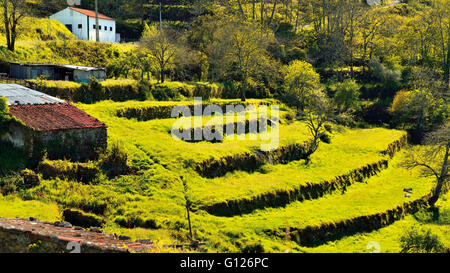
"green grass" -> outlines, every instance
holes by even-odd
[[[429,212],[420,212],[413,215],[406,216],[403,220],[398,221],[391,225],[372,232],[364,233],[359,233],[352,236],[348,236],[336,241],[332,241],[320,246],[312,248],[302,248],[306,252],[318,252],[322,253],[345,252],[355,252],[359,253],[364,252],[370,252],[367,248],[367,243],[374,241],[379,243],[381,248],[381,253],[397,253],[401,251],[400,240],[401,236],[408,230],[411,228],[417,228],[419,227],[431,230],[433,234],[437,234],[446,247],[450,249],[450,231],[449,227],[450,223],[450,209],[449,194],[446,194],[437,204],[440,210],[440,216],[439,220],[427,220],[432,218]]]
[[[433,179],[421,177],[417,171],[410,172],[394,165],[401,160],[402,154],[394,158],[393,166],[382,172],[378,175],[368,179],[364,182],[348,187],[345,193],[337,192],[318,199],[292,203],[283,208],[268,208],[241,216],[229,217],[218,217],[207,215],[196,215],[195,222],[205,232],[218,233],[210,236],[217,239],[226,236],[249,240],[253,237],[266,239],[265,248],[274,251],[304,251],[292,242],[288,243],[279,238],[284,236],[284,229],[289,228],[302,229],[308,226],[312,227],[341,222],[361,216],[383,213],[403,204],[420,198],[430,192],[433,185]],[[413,193],[411,198],[405,198],[403,189],[408,187],[413,187]],[[267,231],[279,235],[272,237],[267,235]],[[279,249],[281,243],[285,248]]]
[[[281,190],[288,191],[308,183],[312,184],[330,180],[337,176],[346,174],[352,170],[357,169],[365,165],[377,162],[385,158],[380,152],[386,149],[389,144],[399,139],[404,133],[397,131],[388,131],[384,129],[364,129],[359,130],[348,130],[340,134],[334,134],[331,145],[322,143],[318,150],[311,158],[312,163],[307,165],[302,161],[295,161],[285,165],[266,166],[263,173],[247,173],[240,170],[222,177],[209,180],[206,184],[191,188],[193,199],[204,205],[210,205],[219,202],[235,199],[248,199],[261,194]],[[306,131],[306,128],[297,128],[288,126],[288,131]],[[300,141],[306,140],[309,136],[301,135]],[[286,136],[282,130],[279,136]]]
[[[58,207],[55,203],[47,203],[34,200],[24,201],[19,198],[15,196],[10,196],[4,197],[0,195],[0,217],[11,218],[25,218],[34,217],[44,221],[56,221],[61,219],[61,214]]]
[[[43,180],[39,186],[19,193],[23,199],[35,199],[62,207],[72,207],[96,214],[108,221],[104,229],[108,232],[128,235],[134,239],[150,238],[165,244],[185,241],[188,228],[186,218],[184,188],[179,177],[183,174],[188,184],[188,196],[197,208],[231,200],[250,199],[258,195],[290,190],[306,184],[320,183],[372,163],[390,158],[382,153],[388,145],[404,136],[404,132],[379,128],[367,129],[350,129],[334,126],[330,144],[321,143],[319,149],[312,157],[309,166],[300,160],[284,164],[266,165],[252,172],[236,171],[228,173],[224,176],[211,179],[201,177],[194,169],[195,164],[212,158],[219,160],[225,156],[247,153],[258,147],[263,140],[225,141],[221,143],[198,142],[190,143],[173,139],[170,133],[171,126],[176,119],[157,119],[142,121],[117,116],[117,110],[129,107],[152,107],[181,105],[191,102],[170,102],[136,101],[121,102],[104,101],[93,104],[75,104],[108,125],[108,142],[118,141],[127,153],[129,164],[136,170],[135,174],[108,179],[102,176],[92,184],[57,179]],[[206,242],[211,251],[242,251],[245,247],[260,244],[268,252],[319,252],[323,249],[333,249],[332,245],[326,248],[327,244],[314,248],[307,248],[292,241],[283,240],[284,228],[302,229],[308,226],[319,226],[323,224],[337,223],[361,216],[381,213],[426,195],[433,185],[431,178],[420,177],[416,171],[407,171],[397,166],[403,155],[398,153],[389,164],[389,168],[361,183],[357,182],[343,190],[336,190],[317,199],[291,202],[283,207],[271,207],[261,208],[240,216],[225,217],[213,216],[202,210],[197,210],[191,214],[195,237]],[[309,138],[305,125],[302,121],[289,122],[283,116],[291,111],[283,106],[280,110],[282,123],[280,127],[280,146],[301,143]],[[407,187],[414,187],[412,198],[406,198],[402,190]],[[206,103],[235,103],[239,100],[212,100]],[[386,239],[394,245],[388,248],[395,252],[396,241],[391,237]],[[348,245],[343,237],[337,244]],[[201,117],[201,125],[210,119]],[[348,251],[358,251],[356,246],[352,246]],[[24,213],[33,209],[23,208]],[[398,226],[399,233],[405,226]],[[256,104],[262,100],[251,100]]]

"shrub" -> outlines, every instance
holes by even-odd
[[[418,230],[418,227],[413,227],[403,235],[400,240],[401,243],[402,253],[437,253],[445,251],[445,247],[438,236],[432,233],[430,229],[426,230],[422,228]]]
[[[17,191],[19,189],[24,187],[24,185],[23,178],[18,174],[14,174],[12,175],[4,176],[0,176],[0,193],[4,196]]]
[[[127,163],[128,157],[127,153],[123,149],[117,142],[114,142],[110,148],[106,153],[100,155],[99,164],[101,168],[109,178],[115,177],[121,175],[129,174],[130,168]]]
[[[356,110],[358,105],[358,101],[360,94],[360,87],[355,80],[349,79],[342,83],[337,85],[335,94],[333,99],[335,103],[338,107],[340,111]]]
[[[379,61],[379,60],[375,59],[370,61],[369,66],[372,78],[379,81],[383,84],[384,88],[383,92],[384,92],[383,96],[387,96],[392,97],[395,92],[400,88],[401,84],[401,72],[396,70],[392,70],[386,67]]]
[[[27,169],[20,171],[20,174],[23,179],[23,182],[26,187],[33,187],[39,185],[41,177],[34,172],[34,171]]]
[[[262,242],[252,242],[247,244],[242,248],[242,252],[245,253],[264,253],[265,251],[264,246],[260,243]]]
[[[86,163],[73,163],[69,161],[62,160],[52,161],[48,160],[44,160],[39,163],[38,169],[43,175],[46,179],[50,178],[54,178],[58,177],[62,179],[67,179],[79,181],[85,183],[89,183],[93,181],[97,176],[100,172],[100,170],[92,164]]]
[[[12,118],[9,114],[9,108],[7,103],[7,99],[4,97],[0,97],[0,137],[8,131],[8,124],[12,119]]]

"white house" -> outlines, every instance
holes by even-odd
[[[96,20],[95,11],[71,7],[69,7],[50,16],[49,18],[57,20],[63,24],[75,35],[80,39],[85,40],[96,40]],[[99,23],[99,36],[101,42],[120,42],[120,35],[116,35],[116,24],[115,19],[109,17],[102,14],[98,13]]]

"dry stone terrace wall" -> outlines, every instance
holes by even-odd
[[[427,206],[431,193],[416,200],[404,204],[378,214],[367,215],[345,220],[335,223],[327,223],[317,226],[309,226],[304,228],[298,229],[294,227],[290,227],[290,237],[299,244],[305,246],[315,246],[327,241],[340,239],[340,238],[360,232],[368,232],[382,228],[391,224],[398,220],[402,219],[405,215],[415,213],[422,207]],[[285,229],[281,229],[278,233],[268,230],[264,232],[269,235],[285,234]]]
[[[218,216],[230,216],[247,213],[250,213],[255,210],[270,207],[281,207],[295,201],[300,201],[310,199],[316,199],[334,191],[343,189],[357,182],[374,175],[387,168],[389,163],[388,159],[383,159],[379,161],[365,165],[351,171],[349,173],[338,176],[333,179],[319,183],[311,183],[289,190],[281,190],[267,193],[256,196],[249,199],[243,199],[229,200],[205,206],[199,206],[198,209],[204,210],[211,214]],[[272,152],[266,153],[264,157],[259,157],[254,154],[247,154],[231,156],[208,162],[203,162],[204,165],[197,165],[196,171],[203,176],[210,178],[222,175],[229,171],[238,169],[242,171],[242,166],[255,169],[265,164],[268,157],[274,163],[283,164],[295,160],[301,159],[306,151],[307,147],[307,143],[286,146]],[[407,144],[407,136],[405,135],[388,145],[387,149],[380,152],[391,157],[403,147]]]
[[[139,121],[146,121],[154,119],[170,119],[173,107],[178,105],[172,104],[174,105],[158,105],[135,107],[127,107],[117,110],[116,115],[119,117],[124,117],[130,119],[136,118]],[[242,105],[246,107],[250,105],[254,105],[256,107],[260,105],[271,105],[271,102],[232,102],[228,103],[224,102],[210,103],[203,102],[202,107],[202,112],[208,106],[212,104],[218,105],[222,110],[225,114],[226,108],[229,105]],[[192,114],[194,114],[194,103],[187,103],[185,104],[179,104],[179,106],[183,105],[188,106]]]
[[[152,248],[154,244],[144,244],[137,242],[133,242],[126,240],[119,240],[112,235],[108,235],[97,231],[89,231],[79,227],[72,227],[68,222],[60,222],[52,223],[38,220],[33,218],[27,219],[16,218],[16,219],[0,218],[0,253],[25,253],[30,252],[53,253],[67,253],[73,251],[73,248],[67,249],[69,243],[76,244],[81,244],[80,253],[115,253],[142,252]]]

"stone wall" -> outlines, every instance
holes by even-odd
[[[84,129],[58,130],[39,132],[34,132],[34,139],[33,144],[35,149],[41,147],[47,148],[48,158],[51,159],[61,159],[65,158],[77,161],[83,161],[96,158],[96,150],[101,149],[105,149],[107,146],[107,128],[86,128]]]
[[[0,218],[0,253],[30,253],[34,252],[43,253],[67,253],[71,252],[82,253],[116,253],[139,252],[147,251],[153,247],[152,243],[145,242],[145,244],[138,242],[132,242],[128,240],[121,240],[114,235],[108,235],[95,228],[91,230],[84,229],[80,227],[72,227],[71,223],[63,222],[57,222],[53,223],[38,220],[33,218],[27,219],[16,218],[16,219]]]

